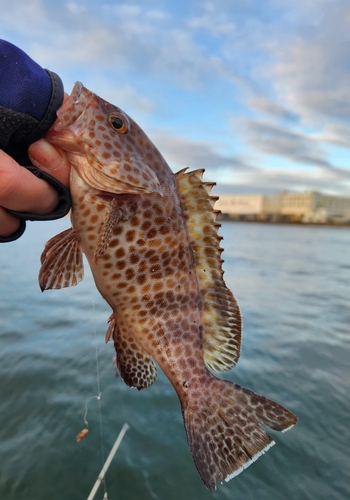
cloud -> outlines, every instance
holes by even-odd
[[[206,142],[192,140],[187,138],[174,136],[169,133],[169,135],[162,132],[155,132],[152,136],[153,141],[159,149],[165,158],[169,163],[173,163],[181,168],[188,167],[192,169],[202,168],[206,169],[217,170],[221,168],[228,168],[235,172],[247,171],[254,170],[255,167],[251,165],[243,159],[235,156],[228,156],[218,153],[214,144],[210,144]]]
[[[208,168],[217,179],[237,182],[241,188],[252,186],[264,189],[297,187],[299,178],[301,189],[314,185],[344,192],[344,185],[348,188],[347,169],[338,167],[345,164],[350,141],[350,60],[348,53],[350,6],[348,0],[305,0],[301,2],[286,0],[250,0],[235,2],[228,0],[179,1],[176,5],[170,0],[136,0],[125,2],[70,0],[66,1],[20,0],[12,3],[3,2],[0,20],[1,36],[19,45],[41,64],[59,73],[69,91],[75,80],[80,80],[93,91],[124,109],[143,124],[146,131],[154,130],[153,138],[165,157],[178,168]],[[290,170],[276,170],[276,157],[283,158],[281,164]],[[229,120],[233,116],[235,134],[231,134]],[[207,125],[213,116],[216,128]],[[182,137],[173,135],[172,130],[181,131]]]
[[[88,7],[78,2],[59,3],[36,0],[28,0],[25,6],[23,1],[10,6],[4,6],[0,20],[0,27],[5,34],[10,25],[12,36],[15,32],[19,39],[26,38],[25,50],[35,59],[46,67],[54,65],[59,68],[75,67],[77,72],[82,67],[94,72],[102,71],[109,72],[113,69],[124,75],[126,70],[145,77],[153,76],[158,81],[164,81],[188,89],[200,88],[205,81],[214,81],[218,78],[234,78],[235,74],[223,61],[202,44],[198,43],[186,20],[172,15],[168,5],[164,10],[150,8],[142,2],[130,4],[108,4],[91,2]],[[47,35],[54,32],[54,36]]]
[[[275,45],[271,52],[274,62],[266,68],[265,77],[272,79],[274,88],[285,103],[288,108],[301,115],[306,123],[313,124],[327,120],[350,120],[350,102],[349,98],[350,76],[350,60],[347,40],[349,31],[350,5],[347,0],[338,0],[337,2],[313,1],[306,2],[306,5],[297,7],[296,12],[299,8],[299,29],[279,45]],[[311,6],[314,13],[310,19],[310,10]]]
[[[349,149],[350,147],[350,126],[337,123],[329,123],[324,126],[315,136],[318,140],[325,143],[334,144],[334,145]],[[350,157],[349,162],[350,164]]]
[[[227,35],[231,36],[236,30],[236,25],[226,8],[224,9],[220,8],[220,2],[207,1],[203,1],[201,6],[203,11],[189,19],[188,26],[193,29],[200,29],[205,31],[216,37],[218,36]]]
[[[245,138],[250,145],[257,150],[265,154],[282,156],[294,162],[331,168],[332,166],[328,160],[326,155],[316,140],[305,134],[294,132],[266,121],[247,119],[241,119],[240,124],[246,133]]]
[[[223,60],[245,78],[246,84],[240,87],[243,98],[251,112],[249,119],[234,112],[235,130],[248,147],[263,155],[267,163],[270,156],[279,156],[298,165],[316,166],[336,170],[335,153],[329,145],[350,147],[350,101],[349,97],[350,79],[350,62],[347,44],[349,30],[350,6],[347,0],[332,2],[325,0],[308,0],[292,4],[287,0],[278,0],[271,2],[262,9],[255,1],[233,4],[224,0],[203,2],[202,14],[192,20],[192,27],[206,32],[218,40]]]
[[[293,122],[297,122],[299,119],[298,115],[291,110],[268,98],[263,96],[250,98],[248,102],[250,107],[274,117],[284,120]]]
[[[332,170],[321,167],[315,167],[307,171],[297,168],[291,171],[260,169],[253,172],[248,172],[242,175],[232,183],[224,183],[218,182],[214,194],[231,194],[235,193],[244,194],[265,194],[280,191],[290,191],[294,192],[307,191],[316,191],[348,197],[350,186],[350,175],[348,170],[344,169],[338,169]]]

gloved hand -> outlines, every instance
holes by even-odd
[[[0,157],[0,242],[11,241],[18,238],[23,232],[25,228],[25,220],[51,220],[61,217],[67,213],[70,207],[70,198],[68,190],[51,176],[33,167],[32,162],[41,165],[56,156],[51,146],[42,141],[34,142],[43,137],[53,124],[56,119],[56,112],[63,102],[64,94],[62,82],[56,74],[42,68],[21,50],[6,41],[0,40],[0,148],[22,166],[31,167],[31,172],[53,186],[58,192],[56,208],[48,214],[44,215],[50,205],[47,199],[39,196],[41,186],[43,182],[28,176],[28,172],[23,169],[18,169],[18,165],[1,152]],[[21,220],[20,226],[12,235],[7,235],[6,225],[11,218],[4,210],[12,209],[12,215]],[[37,203],[34,209],[27,210],[26,198],[25,185],[29,191],[37,189],[38,193]],[[31,162],[28,153],[28,148],[31,144],[31,156],[33,161],[37,153],[38,160]],[[9,189],[9,183],[18,182],[18,189]],[[52,154],[42,154],[46,150]],[[55,162],[60,160],[56,157]]]

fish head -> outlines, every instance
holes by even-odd
[[[119,108],[111,104],[84,87],[81,83],[77,82],[74,86],[71,94],[58,111],[56,121],[45,137],[51,143],[67,152],[71,165],[87,185],[96,190],[113,194],[130,193],[134,194],[151,193],[163,194],[159,179],[149,160],[145,157],[145,152],[151,148],[144,147],[146,139],[155,148],[139,126],[125,113]]]

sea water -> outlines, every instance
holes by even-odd
[[[155,385],[143,391],[130,390],[115,373],[113,345],[103,343],[110,311],[96,290],[87,265],[84,281],[74,288],[41,292],[37,283],[40,253],[47,239],[70,225],[67,218],[53,223],[29,223],[25,235],[15,243],[0,245],[0,499],[33,500],[86,500],[123,423],[130,426],[107,472],[105,486],[109,500],[185,500],[189,499],[280,500],[344,500],[350,497],[350,229],[224,222],[220,231],[223,237],[225,280],[236,296],[242,311],[244,328],[241,358],[236,368],[225,374],[226,378],[275,400],[297,414],[299,423],[286,434],[270,432],[277,444],[234,480],[219,486],[215,493],[209,493],[201,482],[188,449],[178,399],[168,380],[161,372]],[[88,437],[78,444],[74,437],[85,427],[84,418],[87,404]],[[103,499],[103,485],[95,498]]]

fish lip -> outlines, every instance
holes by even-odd
[[[74,84],[71,94],[70,94],[69,98],[75,102],[73,103],[77,103],[84,87],[82,83],[78,81]]]
[[[60,130],[77,122],[86,109],[90,104],[93,97],[93,93],[84,87],[84,85],[80,82],[76,82],[73,87],[71,93],[58,110],[57,113],[57,119],[53,127],[55,130]],[[72,109],[74,109],[74,113],[73,114]]]
[[[76,82],[71,93],[58,110],[57,113],[57,118],[55,122],[48,132],[45,135],[45,139],[52,144],[59,147],[68,152],[76,152],[77,148],[75,142],[79,134],[77,128],[73,131],[71,127],[79,120],[90,102],[93,96],[92,92],[85,88],[81,82]]]

